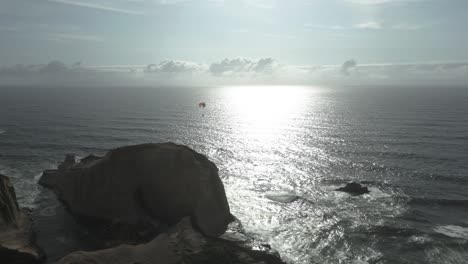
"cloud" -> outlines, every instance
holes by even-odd
[[[344,27],[346,26],[334,25],[325,25],[319,24],[307,23],[303,25],[305,26],[303,27],[312,29],[329,30],[345,30],[350,28]]]
[[[357,62],[353,59],[352,59],[344,62],[341,68],[341,73],[344,75],[349,75],[351,70],[357,67]]]
[[[42,75],[62,73],[69,71],[73,71],[77,69],[76,67],[69,67],[64,63],[60,61],[55,60],[46,64],[32,65],[25,65],[19,64],[12,67],[6,67],[0,68],[0,76],[6,76],[11,75],[25,77],[32,75]]]
[[[266,37],[272,38],[285,39],[292,39],[296,38],[296,36],[287,34],[279,34],[265,33],[267,34],[262,34]]]
[[[366,22],[360,23],[349,26],[335,25],[324,25],[308,23],[304,24],[304,27],[308,29],[327,30],[337,31],[352,30],[388,30],[403,31],[407,31],[420,30],[426,26],[421,25],[398,23],[400,24],[383,23],[374,21],[368,21]]]
[[[346,1],[354,4],[365,5],[373,5],[389,3],[394,2],[399,0],[346,0]]]
[[[27,65],[17,64],[17,65],[10,67],[6,67],[0,68],[0,77],[3,76],[18,76],[30,74],[35,73],[37,72],[38,66],[34,65]]]
[[[347,60],[339,69],[339,74],[337,73],[338,69],[336,66],[323,67],[310,72],[315,75],[315,79],[333,83],[341,83],[357,85],[364,85],[368,84],[375,85],[433,85],[439,84],[446,85],[465,85],[468,81],[468,62],[443,62],[421,63],[393,64],[358,64],[353,60]]]
[[[363,5],[379,5],[383,4],[400,3],[407,3],[423,1],[425,0],[344,0],[346,1],[354,4]]]
[[[159,4],[164,5],[172,5],[176,4],[183,3],[191,1],[192,0],[159,0],[155,1]]]
[[[209,68],[209,70],[213,75],[218,76],[235,75],[258,74],[272,74],[279,65],[278,65],[274,59],[270,58],[263,58],[258,60],[254,60],[246,58],[238,58],[230,59],[226,58],[219,62],[212,63]]]
[[[78,85],[87,78],[95,77],[100,74],[95,70],[82,67],[80,62],[76,62],[70,66],[58,60],[54,60],[46,64],[38,64],[24,65],[20,64],[10,67],[0,67],[0,85],[9,84],[76,84]]]
[[[104,11],[111,12],[126,14],[135,15],[141,15],[144,13],[137,11],[131,10],[118,8],[110,6],[93,3],[79,1],[73,0],[49,0],[47,1],[72,6],[86,8]]]
[[[339,65],[288,65],[280,64],[272,58],[253,59],[243,58],[227,58],[209,65],[187,61],[169,60],[154,64],[144,65],[121,65],[87,66],[79,62],[69,65],[59,61],[52,61],[46,64],[20,65],[0,68],[0,85],[14,84],[23,85],[95,86],[103,85],[108,86],[118,86],[129,85],[133,86],[178,85],[199,85],[262,84],[281,84],[288,85],[295,84],[306,85],[310,84],[341,85],[464,85],[468,82],[468,61],[394,64],[358,64],[353,58]]]
[[[360,29],[381,29],[383,28],[381,23],[373,21],[368,21],[370,22],[359,23],[361,24],[357,24],[353,27]]]
[[[265,9],[271,9],[275,7],[276,5],[276,0],[242,0],[246,5],[251,6],[256,8]]]
[[[66,41],[70,41],[77,42],[75,41],[94,42],[103,42],[104,38],[98,35],[86,34],[74,32],[75,33],[52,33],[43,35],[49,40],[62,42]]]
[[[422,29],[425,26],[420,25],[408,24],[396,24],[390,27],[395,30],[403,30],[407,31],[418,30]]]
[[[39,68],[39,72],[41,73],[48,74],[52,74],[61,73],[65,72],[69,70],[68,66],[64,63],[60,61],[54,60],[56,61],[52,61],[45,65]]]
[[[145,72],[148,73],[159,73],[178,74],[185,73],[192,74],[201,71],[204,67],[203,65],[191,62],[174,60],[167,60],[169,61],[164,61],[158,64],[150,64],[146,67]]]

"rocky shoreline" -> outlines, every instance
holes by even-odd
[[[59,206],[64,208],[60,216],[66,220],[56,219],[59,215],[37,217],[36,231],[43,240],[51,240],[46,230],[41,230],[43,221],[55,221],[61,226],[65,220],[71,223],[63,228],[77,236],[87,237],[92,243],[83,243],[75,245],[72,252],[65,252],[61,254],[48,254],[48,263],[91,263],[95,264],[114,263],[130,264],[169,263],[284,263],[276,252],[267,245],[255,240],[243,232],[242,225],[230,212],[223,185],[219,177],[216,165],[204,156],[185,146],[169,143],[143,144],[118,148],[110,151],[103,157],[91,155],[76,162],[74,155],[67,155],[64,162],[55,170],[44,171],[39,184],[52,190],[60,202]],[[7,263],[40,263],[44,261],[44,255],[35,242],[31,221],[24,221],[23,227],[16,219],[32,219],[25,213],[20,213],[11,184],[6,176],[0,176],[0,260],[8,259]],[[8,234],[15,232],[23,232],[22,240]],[[46,253],[51,251],[48,247],[50,243],[40,244]],[[23,246],[12,247],[15,243]],[[25,251],[28,257],[24,257]]]

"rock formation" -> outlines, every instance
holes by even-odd
[[[22,264],[37,263],[41,261],[43,256],[39,248],[35,245],[31,219],[27,210],[21,210],[18,205],[14,189],[8,177],[0,174],[0,263],[17,264]]]
[[[76,163],[76,156],[73,154],[67,154],[63,163],[58,166],[58,170],[63,171],[67,170],[74,166]]]
[[[0,228],[7,228],[9,227],[18,228],[19,223],[21,218],[21,214],[16,198],[15,190],[8,177],[0,174]]]
[[[352,195],[360,195],[364,194],[369,193],[369,191],[367,187],[361,185],[361,184],[354,182],[350,182],[352,183],[348,183],[346,186],[338,188],[336,191],[346,192],[351,194]]]
[[[77,163],[74,155],[68,155],[58,169],[44,171],[39,183],[54,190],[60,200],[64,203],[68,210],[92,235],[103,241],[88,251],[65,252],[58,263],[63,264],[147,264],[151,263],[168,264],[184,263],[189,264],[231,263],[246,264],[263,263],[284,264],[278,254],[267,245],[259,243],[245,234],[239,221],[231,215],[223,185],[218,175],[218,168],[204,156],[187,147],[170,143],[144,144],[118,148],[110,151],[103,158],[92,155],[82,159]]]
[[[132,236],[154,237],[162,223],[175,224],[185,217],[190,217],[192,224],[205,236],[216,237],[224,233],[232,218],[223,185],[218,175],[218,168],[204,156],[187,147],[170,143],[145,144],[118,148],[110,151],[104,158],[95,157],[85,158],[81,163],[75,163],[75,157],[68,154],[64,163],[59,166],[59,170],[45,171],[39,183],[54,190],[69,209],[71,213],[86,223],[102,222],[107,227],[128,230]],[[134,242],[141,242],[138,237]],[[108,233],[116,233],[114,229]]]
[[[66,256],[57,262],[60,264],[104,264],[110,263],[115,264],[126,264],[130,263],[147,264],[174,264],[178,263],[191,264],[229,263],[250,264],[264,263],[277,264],[284,264],[277,254],[272,253],[268,246],[261,246],[254,250],[249,246],[226,240],[217,238],[206,238],[191,227],[190,221],[186,218],[166,233],[160,235],[148,243],[134,246],[130,245],[122,245],[114,248],[90,252],[75,252]]]

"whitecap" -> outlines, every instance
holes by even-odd
[[[265,194],[265,197],[269,199],[270,200],[282,203],[289,203],[293,202],[299,198],[298,196],[293,193],[282,191],[284,192],[270,192]]]
[[[392,196],[391,194],[384,192],[380,189],[375,187],[367,187],[369,188],[369,192],[367,196],[372,199],[387,198],[391,198]]]
[[[422,245],[428,243],[430,243],[432,240],[429,236],[425,235],[420,236],[416,235],[412,235],[409,239],[408,238],[409,242]]]
[[[457,238],[468,239],[468,228],[463,227],[454,225],[449,225],[445,226],[439,226],[435,228],[435,231],[439,233],[443,234],[450,237]]]
[[[6,132],[5,130],[0,129],[0,134],[2,134]]]

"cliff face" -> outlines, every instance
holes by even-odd
[[[43,257],[41,252],[34,242],[34,234],[32,230],[32,222],[28,211],[19,209],[14,189],[8,177],[0,174],[0,257],[1,263],[18,264],[23,264],[36,263],[41,261]]]
[[[13,228],[11,227],[17,228],[20,222],[21,218],[21,214],[16,198],[16,196],[13,185],[11,183],[8,177],[0,174],[0,231],[7,228]]]

